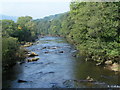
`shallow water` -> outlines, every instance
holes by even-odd
[[[40,56],[35,56],[41,58],[37,61],[33,62],[28,62],[24,63],[21,65],[18,64],[6,72],[3,73],[3,88],[9,87],[10,88],[106,88],[110,87],[115,88],[120,88],[120,83],[118,80],[118,74],[117,74],[114,72],[107,70],[102,67],[98,66],[96,66],[94,62],[84,62],[84,58],[82,57],[75,58],[73,55],[75,52],[75,51],[74,47],[65,41],[66,40],[60,37],[49,37],[47,36],[43,38],[39,38],[39,40],[33,45],[29,47],[27,47],[27,49],[34,52],[38,54]],[[93,82],[90,82],[86,81],[86,79],[89,75],[93,80]],[[24,80],[28,82],[20,83],[16,82],[19,80]]]

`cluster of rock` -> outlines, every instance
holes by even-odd
[[[30,52],[32,53],[27,54],[27,57],[32,57],[34,58],[30,58],[26,60],[29,62],[35,61],[39,60],[39,58],[34,56],[38,56],[39,55],[34,52]]]
[[[51,46],[53,47],[49,46],[48,47],[44,47],[41,49],[57,49],[61,47],[58,46]],[[64,51],[60,50],[62,51],[58,51],[58,53],[64,53]],[[51,53],[49,51],[45,51],[44,53]]]
[[[105,60],[106,67],[104,67],[113,71],[117,71],[115,72],[120,71],[120,65],[118,63],[114,63],[110,60],[106,61]]]
[[[88,61],[93,60],[98,63],[96,63],[97,66],[101,65],[105,65],[104,69],[105,68],[116,72],[120,72],[120,64],[119,64],[115,62],[110,59],[105,61],[103,61],[103,59],[99,57],[99,58],[96,56],[92,56],[92,58],[89,58],[89,57],[84,60]],[[96,61],[96,59],[97,59],[97,60]]]

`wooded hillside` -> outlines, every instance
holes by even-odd
[[[70,7],[70,11],[66,13],[57,15],[57,16],[51,19],[48,17],[40,20],[36,20],[38,31],[42,34],[58,35],[66,37],[68,40],[69,41],[73,43],[80,52],[80,53],[78,54],[87,56],[86,60],[93,60],[101,64],[105,62],[107,60],[111,60],[114,62],[118,62],[120,51],[119,49],[120,45],[120,38],[119,33],[120,35],[119,19],[120,21],[119,12],[119,7],[120,3],[116,2],[79,2],[75,1],[77,2],[71,2]]]

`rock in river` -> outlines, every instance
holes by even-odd
[[[108,69],[116,72],[120,72],[120,65],[117,63],[113,63],[112,65],[108,65],[105,67],[103,68]]]
[[[37,56],[39,55],[34,52],[33,52],[29,54],[28,53],[28,57],[32,57]]]
[[[91,82],[94,81],[92,80],[94,79],[89,76],[85,79]]]
[[[112,63],[111,70],[114,71],[120,71],[120,69],[118,68],[120,68],[119,64],[115,63],[113,65]]]
[[[63,51],[59,51],[59,53],[63,53]]]
[[[31,58],[33,59],[29,59],[26,61],[30,62],[39,60],[39,58]]]
[[[46,49],[48,47],[44,47],[41,49]]]
[[[24,45],[22,46],[27,47],[29,47],[34,44],[32,42],[28,42]]]
[[[28,81],[22,80],[18,80],[18,83],[23,83]]]
[[[110,59],[109,61],[105,61],[105,64],[108,65],[112,65],[112,61]]]
[[[43,52],[46,53],[50,53],[47,51]]]

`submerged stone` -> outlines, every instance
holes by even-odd
[[[59,53],[63,53],[63,51],[59,51]]]
[[[18,83],[23,83],[28,81],[22,80],[18,80]]]

